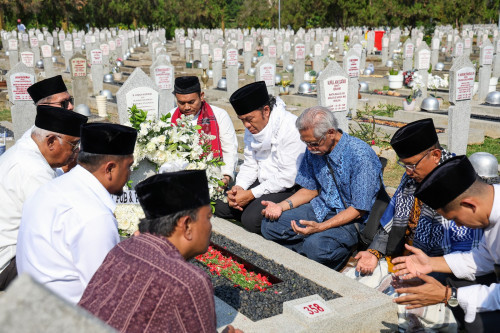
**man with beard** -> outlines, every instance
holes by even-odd
[[[133,163],[133,154],[137,133],[135,129],[115,124],[91,123],[81,127],[81,150],[78,157],[78,165],[68,173],[40,188],[24,205],[18,239],[17,266],[19,274],[27,273],[65,299],[75,304],[79,301],[88,283],[108,253],[119,241],[117,222],[113,214],[115,207],[111,194],[120,195],[130,175],[130,168]]]

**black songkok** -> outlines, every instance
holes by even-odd
[[[59,93],[68,91],[65,85],[61,75],[59,75],[41,81],[34,84],[29,87],[27,91],[33,100],[35,104],[40,100],[49,96]]]
[[[80,127],[87,122],[88,118],[78,113],[61,108],[47,105],[37,106],[37,114],[35,120],[35,126],[48,131],[76,137],[80,137]]]
[[[477,179],[477,175],[472,165],[466,156],[457,156],[447,160],[437,167],[430,173],[423,180],[417,187],[415,192],[415,196],[429,206],[434,209],[442,208],[466,191]]]
[[[428,149],[437,143],[438,139],[432,118],[427,118],[413,122],[412,122],[397,130],[393,136],[390,143],[397,154],[399,158],[408,158],[416,155]]]
[[[183,170],[183,171],[164,173],[152,176],[139,183],[135,188],[140,203],[144,211],[146,218],[152,219],[176,213],[185,210],[195,209],[210,204],[208,183],[205,170]]]
[[[198,77],[194,76],[182,76],[184,77],[179,77],[175,79],[174,89],[173,93],[176,94],[183,94],[200,93],[201,89]]]
[[[135,144],[137,136],[137,131],[133,128],[121,125],[108,123],[89,123],[81,127],[81,150],[87,153],[107,155],[129,155],[133,154]]]
[[[229,100],[233,107],[236,113],[241,116],[256,110],[269,103],[269,97],[266,85],[264,81],[257,81],[259,82],[252,83],[242,87],[235,91],[231,96]]]

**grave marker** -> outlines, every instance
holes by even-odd
[[[159,93],[159,105],[158,107],[160,116],[169,112],[175,105],[175,98],[173,94],[174,86],[174,66],[171,65],[170,62],[165,54],[160,54],[150,68],[150,74],[151,78],[155,83]]]
[[[69,61],[70,65],[70,69],[72,81],[73,94],[75,102],[75,106],[82,104],[88,105],[88,92],[87,69],[87,62],[85,57],[79,52],[76,52],[73,56]]]
[[[295,60],[294,69],[294,86],[297,91],[299,87],[302,82],[304,82],[305,62],[306,51],[306,47],[300,40],[299,42],[295,44],[294,55]]]
[[[251,62],[253,54],[252,47],[252,42],[251,38],[247,38],[244,42],[243,50],[244,62],[244,68],[245,74],[248,73],[249,69],[253,66],[251,66]]]
[[[268,92],[274,95],[277,95],[275,89],[275,82],[276,66],[267,56],[263,56],[256,66],[256,76],[255,81],[265,81]]]
[[[486,39],[483,43],[483,45],[480,51],[480,55],[479,82],[478,99],[480,103],[484,102],[489,91],[489,84],[491,76],[493,59],[494,49],[489,39]]]
[[[92,49],[90,53],[91,73],[92,77],[93,93],[95,96],[99,95],[100,91],[103,90],[103,79],[104,75],[103,60],[102,50],[98,49]]]
[[[238,49],[231,47],[226,50],[226,72],[227,92],[227,96],[229,96],[238,89]]]
[[[412,39],[407,39],[404,44],[403,47],[403,58],[404,56],[403,65],[403,71],[408,71],[412,69],[413,69],[413,67],[414,45],[411,40]]]
[[[327,108],[334,113],[339,125],[339,128],[347,133],[348,129],[348,121],[347,117],[348,111],[348,100],[349,78],[346,72],[340,67],[336,61],[331,61],[322,72],[317,81],[317,92],[318,104]]]
[[[213,88],[217,88],[218,83],[219,81],[222,77],[222,66],[223,54],[223,50],[222,48],[218,46],[214,48],[213,53],[213,60],[212,65],[213,73],[212,78],[213,84]]]
[[[415,65],[418,71],[418,73],[421,77],[423,86],[421,89],[422,95],[419,99],[421,100],[427,97],[428,70],[430,67],[430,61],[431,53],[426,43],[422,43],[417,49],[415,61]]]
[[[359,88],[359,84],[358,80],[360,69],[360,58],[357,52],[353,48],[347,52],[347,53],[343,61],[343,67],[349,77],[348,84],[348,109],[351,113],[353,117],[356,117],[357,112],[358,92]]]

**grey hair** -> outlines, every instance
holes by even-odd
[[[62,144],[62,138],[58,136],[57,135],[57,133],[53,132],[34,126],[31,132],[32,136],[34,137],[37,142],[43,142],[46,137],[50,135],[56,135],[58,139],[61,144]]]
[[[315,106],[308,108],[300,115],[296,121],[296,126],[299,132],[313,128],[314,137],[318,139],[325,135],[329,129],[333,129],[338,130],[338,122],[331,111],[326,108],[322,106]]]
[[[148,233],[168,237],[172,235],[179,219],[185,216],[189,216],[193,221],[197,220],[199,208],[194,208],[196,209],[184,210],[175,213],[160,217],[151,219],[145,218],[140,220],[139,227],[139,231],[142,233]]]

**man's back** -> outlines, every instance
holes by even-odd
[[[186,262],[179,252],[166,238],[145,233],[118,244],[109,254],[90,282],[79,304],[86,309],[119,331],[148,332],[214,332],[216,324],[213,288],[209,278],[202,270]]]

